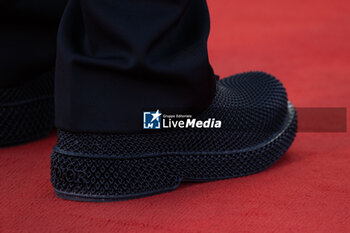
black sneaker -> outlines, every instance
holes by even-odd
[[[84,201],[106,201],[121,200],[142,197],[174,190],[178,187],[181,182],[190,181],[210,181],[245,176],[265,170],[273,164],[287,151],[295,137],[297,125],[297,117],[293,106],[287,99],[285,90],[281,83],[272,76],[262,72],[251,72],[240,74],[217,81],[216,96],[208,109],[195,119],[199,120],[221,121],[221,128],[194,128],[146,131],[138,134],[115,134],[81,133],[58,130],[58,141],[51,156],[51,180],[57,196],[66,199]]]

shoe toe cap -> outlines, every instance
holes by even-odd
[[[231,135],[236,135],[239,140],[247,139],[251,144],[258,143],[265,140],[275,133],[281,130],[288,113],[288,101],[286,91],[281,82],[273,76],[263,72],[249,72],[239,74],[219,80],[217,84],[217,93],[212,105],[211,111],[216,111],[216,119],[223,121],[222,127],[230,130]]]

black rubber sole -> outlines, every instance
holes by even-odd
[[[171,191],[177,188],[184,181],[197,182],[211,181],[250,175],[265,170],[276,162],[287,150],[295,138],[297,127],[297,117],[294,107],[289,103],[288,112],[285,122],[279,133],[260,145],[242,150],[210,153],[203,152],[199,153],[177,153],[162,155],[115,158],[87,155],[68,154],[55,148],[51,156],[51,179],[56,195],[61,198],[71,200],[101,202],[133,199]]]
[[[0,147],[10,146],[19,144],[39,139],[48,135],[53,128],[54,124],[54,101],[53,94],[54,90],[53,77],[53,72],[48,72],[37,79],[29,82],[19,87],[11,88],[6,88],[0,89]]]

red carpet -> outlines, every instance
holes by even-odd
[[[49,179],[49,155],[57,137],[53,134],[44,140],[20,146],[0,150],[0,232],[221,232],[350,232],[350,133],[299,133],[294,144],[285,156],[271,168],[264,172],[247,177],[216,182],[182,185],[176,191],[142,199],[110,203],[84,203],[62,200],[55,197]],[[221,0],[210,0],[209,5],[212,17],[212,32],[209,47],[212,63],[217,73],[223,76],[238,72],[252,70],[264,70],[277,76],[285,85],[288,91],[290,100],[298,107],[350,107],[350,2],[343,0],[283,0],[255,0],[243,1]]]

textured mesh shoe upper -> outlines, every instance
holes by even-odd
[[[0,88],[0,147],[13,145],[37,139],[46,135],[51,131],[54,125],[54,107],[53,94],[54,90],[53,77],[53,72],[48,72],[33,80],[21,84],[20,86],[8,88]]]
[[[281,83],[272,76],[262,72],[251,72],[239,74],[222,80],[217,82],[217,93],[212,103],[207,110],[196,118],[204,120],[211,118],[222,121],[222,129],[210,128],[196,128],[146,131],[138,134],[125,134],[77,133],[60,130],[58,130],[58,138],[57,149],[85,154],[94,154],[120,156],[139,155],[165,153],[194,152],[217,152],[239,150],[254,146],[268,141],[281,131],[283,124],[286,119],[287,109],[287,98],[285,90]]]

